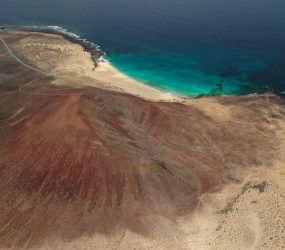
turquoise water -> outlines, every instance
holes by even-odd
[[[116,67],[127,75],[163,90],[174,92],[183,95],[212,94],[243,94],[259,92],[271,89],[278,93],[285,91],[285,2],[281,0],[214,0],[179,0],[175,1],[165,0],[84,0],[80,1],[68,0],[0,0],[0,25],[10,24],[17,25],[57,25],[65,27],[98,44],[107,54],[107,59]]]
[[[253,69],[258,70],[263,68],[266,63],[270,64],[271,60],[274,60],[275,55],[270,53],[260,55],[258,51],[250,50],[246,53],[245,50],[223,47],[210,47],[216,54],[209,52],[207,57],[194,56],[195,52],[190,55],[160,51],[144,50],[143,52],[129,53],[120,53],[107,55],[107,59],[116,67],[130,76],[135,78],[160,89],[173,92],[184,95],[196,95],[208,93],[221,94],[242,94],[258,92],[265,90],[271,84],[253,84],[249,82],[247,72]],[[214,59],[219,57],[219,50],[225,53],[221,61]],[[231,63],[233,57],[237,62]]]

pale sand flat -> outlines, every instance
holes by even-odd
[[[87,86],[111,88],[111,89],[124,92],[147,99],[155,101],[181,101],[181,98],[171,93],[165,92],[142,83],[124,74],[111,65],[108,61],[102,58],[98,62],[98,66],[95,68],[89,52],[84,51],[83,47],[77,44],[67,41],[63,38],[55,35],[41,34],[41,37],[29,36],[21,40],[20,44],[16,45],[16,49],[18,49],[25,52],[24,56],[31,61],[41,69],[46,72],[56,76],[70,83],[74,86]],[[44,58],[54,58],[47,62]],[[58,84],[63,81],[57,80],[54,84]],[[25,34],[23,31],[19,34]],[[46,52],[42,52],[44,48]],[[49,39],[42,39],[46,37]]]

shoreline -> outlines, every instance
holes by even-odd
[[[76,48],[71,48],[76,55],[69,59],[68,63],[65,67],[65,75],[68,75],[68,70],[70,75],[76,73],[80,76],[85,76],[90,78],[83,83],[74,84],[78,86],[89,86],[98,87],[98,82],[100,83],[100,87],[105,87],[110,90],[117,91],[130,94],[147,100],[156,101],[181,102],[184,97],[152,87],[128,76],[116,68],[104,57],[105,53],[100,50],[99,46],[71,32],[69,32],[63,28],[56,26],[37,26],[9,27],[5,26],[5,30],[13,32],[18,32],[37,33],[51,35],[56,35],[61,37],[68,42],[74,45],[79,45],[84,51],[80,51]],[[50,73],[56,75],[58,70],[56,68],[54,72]],[[65,76],[65,78],[69,78],[72,83],[74,79]],[[59,82],[54,84],[60,84]]]
[[[82,38],[78,35],[67,30],[59,26],[30,26],[16,27],[12,27],[4,26],[4,29],[8,29],[12,31],[17,31],[41,33],[59,35],[61,36],[68,41],[78,44],[84,48],[84,50],[90,53],[95,66],[96,68],[97,66],[97,62],[101,57],[105,55],[105,53],[101,50],[100,49],[99,45],[96,44],[87,40],[87,39]]]
[[[147,99],[158,101],[179,101],[183,99],[183,97],[178,95],[155,88],[128,76],[113,66],[109,61],[103,58],[98,60],[96,69],[94,71],[94,78],[98,79],[98,80],[110,85],[111,86],[118,88],[123,92],[136,96]]]
[[[122,72],[114,66],[104,57],[105,53],[100,48],[100,46],[83,38],[78,35],[67,30],[59,26],[24,26],[20,27],[14,26],[0,26],[0,30],[4,30],[13,32],[42,33],[40,34],[58,35],[67,41],[80,46],[83,50],[91,56],[92,65],[92,69],[90,69],[90,65],[84,70],[87,75],[102,84],[106,85],[109,89],[126,93],[148,100],[155,101],[182,102],[188,99],[195,99],[203,97],[208,97],[217,96],[214,94],[205,94],[185,96],[159,89],[144,83],[129,76]],[[247,95],[252,95],[268,93],[272,93],[272,91],[265,91],[265,92],[246,94]],[[284,93],[278,93],[273,93],[284,99]],[[228,94],[218,94],[218,96],[228,96]],[[80,86],[94,86],[94,84],[89,84],[85,85]]]

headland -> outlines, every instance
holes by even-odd
[[[44,48],[48,48],[48,51],[54,54],[55,59],[52,64],[48,62],[44,63],[44,59],[43,57],[40,67],[45,71],[52,75],[61,75],[61,78],[66,78],[72,82],[76,75],[80,77],[84,76],[86,81],[81,81],[80,86],[98,86],[124,92],[147,99],[155,101],[180,101],[181,97],[165,92],[142,83],[124,74],[112,66],[104,57],[105,53],[100,50],[99,46],[86,40],[81,38],[77,35],[57,26],[39,27],[38,26],[32,27],[27,27],[13,28],[14,32],[24,33],[34,35],[38,33],[47,35],[42,40],[38,37],[34,40],[32,35],[20,44],[24,50],[28,47],[30,52],[27,55],[32,62],[39,63],[39,55],[44,53],[37,53]],[[56,37],[62,39],[61,43],[54,43],[52,37]]]

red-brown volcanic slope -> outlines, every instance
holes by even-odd
[[[218,102],[233,109],[233,121],[216,121],[201,110],[192,106],[176,103],[155,103],[125,94],[94,88],[71,89],[63,87],[54,87],[48,83],[53,79],[27,68],[17,62],[7,54],[4,46],[0,42],[0,217],[0,247],[27,247],[36,246],[50,237],[66,240],[98,232],[109,234],[121,226],[148,236],[149,228],[139,220],[141,214],[157,214],[174,220],[181,215],[190,213],[197,204],[199,195],[216,189],[221,184],[231,179],[227,177],[230,170],[265,163],[269,165],[274,157],[275,147],[279,146],[274,131],[269,125],[268,117],[273,115],[273,106],[277,105],[280,110],[279,118],[285,115],[283,101],[274,95],[235,97],[216,97]],[[22,36],[2,35],[11,48]]]

